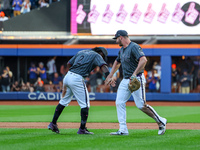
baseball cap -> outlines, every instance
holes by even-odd
[[[123,30],[118,30],[117,33],[116,33],[114,38],[112,39],[116,39],[120,36],[128,36],[128,35],[127,31]]]
[[[104,55],[104,60],[107,61],[107,57],[108,53],[106,49],[103,47],[96,47],[91,50],[98,52],[100,50]]]

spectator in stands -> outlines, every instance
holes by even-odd
[[[24,14],[30,12],[31,8],[31,4],[30,0],[24,0],[24,2],[22,4],[21,13]]]
[[[45,87],[44,89],[43,83],[40,82],[36,87],[35,92],[45,92]]]
[[[154,76],[158,77],[158,82],[156,84],[157,91],[158,91],[160,87],[161,73],[161,65],[159,61],[159,64],[156,60],[153,65],[153,69],[157,70],[156,71],[156,74],[154,71]]]
[[[3,93],[4,92],[9,92],[10,90],[10,79],[11,77],[8,70],[5,68],[4,67],[3,72],[0,77],[1,81],[1,85]]]
[[[10,18],[11,16],[11,1],[13,0],[3,0],[3,12],[4,12],[6,17]]]
[[[11,81],[11,80],[13,76],[13,75],[12,71],[11,71],[9,66],[6,66],[6,69],[8,73],[10,78],[10,83]]]
[[[2,10],[0,13],[0,21],[4,21],[8,20],[8,17],[6,17],[4,12]]]
[[[188,74],[190,75],[193,75],[195,67],[195,65],[191,58],[189,56],[186,61],[188,68],[187,66],[188,70]]]
[[[30,90],[26,85],[25,83],[22,83],[21,90],[23,92],[30,92]]]
[[[0,0],[0,10],[3,10],[4,5],[3,7],[3,2],[4,1]]]
[[[58,85],[55,85],[56,92],[62,92],[63,86],[63,82],[61,81],[60,80]]]
[[[54,77],[54,73],[58,72],[57,71],[56,65],[55,62],[57,57],[55,55],[54,57],[49,59],[47,63],[48,71],[48,79],[49,81],[53,81]]]
[[[159,61],[159,64],[156,60],[153,65],[153,69],[156,69],[157,71],[158,76],[161,78],[161,66]]]
[[[183,73],[183,70],[186,70],[184,69],[188,70],[188,65],[184,56],[181,57],[183,58],[179,60],[177,64],[177,70],[180,77]]]
[[[63,79],[66,74],[68,70],[67,69],[67,62],[64,62],[64,64],[62,64],[60,68],[60,72],[62,76]]]
[[[22,0],[13,0],[12,7],[14,8],[13,15],[16,16],[20,15],[21,14]]]
[[[157,83],[159,79],[157,75],[156,77],[155,75],[157,71],[158,70],[154,69],[152,71],[152,75],[148,77],[147,83],[149,84],[149,92],[157,92],[156,83]]]
[[[34,87],[38,86],[40,83],[44,84],[44,81],[42,81],[41,77],[38,77],[36,83],[35,81]]]
[[[172,82],[171,86],[172,84],[172,91],[177,92],[177,87],[178,73],[176,68],[176,64],[172,64],[171,66],[172,70],[171,72],[172,78],[171,84]]]
[[[34,63],[32,61],[31,66],[28,71],[30,84],[32,85],[36,82],[37,78],[37,69]]]
[[[18,81],[15,81],[13,85],[12,83],[11,91],[17,92],[21,90],[21,88]]]
[[[46,68],[45,68],[43,63],[41,61],[39,64],[39,67],[37,68],[37,72],[42,80],[44,81],[44,84],[48,84],[47,76],[46,72]]]
[[[62,77],[61,76],[60,77],[58,73],[54,73],[53,84],[59,84],[60,81],[62,81]]]
[[[197,79],[196,65],[195,65],[193,60],[190,58],[192,57],[188,57],[186,61],[187,61],[188,69],[188,73],[190,76],[192,81],[191,84],[191,89],[192,91],[195,87],[196,89],[196,77]]]
[[[181,93],[182,93],[186,94],[184,93],[190,93],[190,86],[191,80],[191,76],[188,74],[187,69],[184,69],[183,74],[180,78],[181,88]]]
[[[31,86],[30,82],[26,82],[26,87],[30,92]]]
[[[30,88],[30,92],[34,92],[34,87],[31,86]]]
[[[37,8],[36,0],[30,0],[31,4],[31,9],[33,9]]]
[[[48,7],[49,5],[49,3],[45,0],[39,0],[38,3],[40,6],[41,7]]]

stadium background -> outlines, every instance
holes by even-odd
[[[0,62],[1,71],[6,65],[11,67],[14,77],[13,81],[22,79],[26,82],[28,79],[27,71],[32,61],[38,62],[43,61],[45,65],[49,57],[57,56],[56,64],[58,69],[63,63],[67,61],[80,50],[91,48],[95,46],[105,46],[108,50],[108,61],[113,62],[118,54],[119,46],[115,44],[115,40],[112,40],[113,35],[92,35],[91,30],[91,25],[87,20],[87,15],[82,24],[73,24],[73,9],[83,3],[85,13],[89,13],[92,6],[90,5],[92,1],[87,0],[83,1],[77,0],[78,1],[61,0],[61,1],[53,3],[48,7],[35,9],[26,14],[11,18],[5,22],[1,22],[1,26],[0,55],[1,55]],[[171,66],[174,61],[184,58],[191,58],[199,63],[200,45],[200,40],[199,35],[195,33],[183,35],[169,35],[165,34],[161,35],[130,35],[130,39],[140,44],[149,60],[149,64],[147,64],[147,69],[150,69],[154,61],[161,62],[162,74],[161,73],[160,89],[158,93],[153,93],[147,92],[147,101],[200,101],[199,91],[200,89],[197,81],[192,81],[191,91],[190,94],[182,94],[171,90]],[[4,93],[0,92],[0,100],[60,100],[60,94],[53,92],[34,93],[20,92],[14,92]],[[116,93],[98,93],[90,93],[90,100],[115,100]],[[77,29],[77,33],[72,32],[75,25]],[[196,21],[199,28],[199,15]]]
[[[192,89],[189,94],[182,94],[171,89],[171,64],[178,61],[182,63],[185,58],[190,58],[198,62],[199,66],[200,48],[200,30],[192,30],[199,27],[199,14],[195,22],[195,26],[184,26],[190,31],[196,31],[189,34],[184,34],[188,30],[182,30],[183,34],[143,34],[137,35],[131,32],[130,39],[140,44],[148,58],[147,70],[151,69],[154,61],[161,62],[162,71],[160,91],[156,93],[151,93],[147,91],[147,100],[150,105],[154,107],[157,112],[168,119],[167,130],[164,136],[157,135],[157,126],[153,119],[150,118],[140,111],[135,105],[132,98],[127,104],[127,123],[129,130],[129,136],[110,136],[109,133],[117,130],[119,125],[117,119],[115,101],[116,93],[90,93],[91,104],[87,127],[96,134],[90,136],[80,136],[76,134],[80,120],[80,108],[76,101],[72,101],[69,106],[64,111],[58,122],[58,126],[62,134],[55,134],[47,130],[47,126],[52,118],[53,113],[60,97],[60,93],[52,92],[43,92],[39,93],[33,92],[14,92],[0,93],[0,149],[4,150],[33,149],[82,149],[141,149],[199,149],[200,127],[199,122],[199,110],[200,100],[198,83],[192,85]],[[0,72],[7,64],[13,73],[15,80],[21,80],[28,81],[27,71],[32,61],[37,63],[41,61],[45,64],[50,57],[57,56],[56,64],[59,70],[60,65],[67,61],[78,51],[82,49],[91,48],[95,46],[105,46],[108,50],[109,56],[108,58],[109,62],[113,62],[118,54],[119,47],[112,38],[116,31],[109,35],[104,26],[98,29],[106,35],[92,35],[90,23],[87,22],[87,16],[83,21],[83,25],[74,23],[75,12],[81,3],[84,7],[83,11],[88,14],[92,8],[91,3],[98,2],[114,2],[117,7],[120,0],[61,0],[52,4],[47,7],[34,9],[29,12],[0,23]],[[173,4],[179,1],[183,7],[186,12],[191,2],[186,0],[174,0],[166,2],[168,9],[168,4]],[[163,27],[159,28],[157,27],[150,30],[157,33],[157,29],[166,33],[170,31]],[[163,2],[163,0],[145,0],[147,2]],[[199,2],[195,0],[196,8],[199,12]],[[113,30],[119,30],[116,22],[116,26],[112,26]],[[132,2],[132,0],[123,0],[125,4]],[[138,2],[139,6],[144,0],[134,0]],[[140,26],[134,25],[132,32]],[[180,22],[178,25],[182,26],[184,23]],[[128,27],[122,24],[121,27]],[[179,29],[175,28],[174,32]]]

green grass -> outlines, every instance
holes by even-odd
[[[54,112],[56,106],[19,106],[1,105],[0,108],[0,122],[50,122],[52,119]],[[159,115],[167,118],[168,119],[168,123],[194,123],[200,123],[200,118],[199,120],[200,112],[200,107],[198,106],[191,106],[193,107],[185,106],[154,106],[153,108],[156,110]],[[89,115],[88,122],[118,122],[117,119],[116,107],[114,106],[91,106],[90,110],[89,111]],[[127,122],[154,122],[154,120],[149,117],[138,109],[137,107],[133,106],[127,106]],[[78,106],[69,106],[65,108],[58,121],[61,122],[80,122],[80,107]]]
[[[200,135],[200,130],[167,130],[166,134],[161,136],[157,135],[157,130],[129,130],[129,136],[112,136],[108,134],[115,130],[103,129],[96,129],[90,130],[96,134],[92,135],[76,135],[77,129],[61,129],[61,134],[56,134],[46,129],[0,129],[0,149],[3,150],[64,150],[68,149],[73,150],[125,150],[129,149],[133,150],[155,150],[159,149],[166,150],[186,150],[193,149],[195,150],[200,149],[200,141],[199,143]]]
[[[46,129],[8,129],[0,128],[0,150],[67,150],[65,149],[74,150],[125,150],[129,149],[138,150],[184,150],[196,150],[200,149],[200,130],[167,130],[165,135],[160,136],[157,134],[158,130],[151,130],[147,129],[141,130],[133,130],[129,129],[129,136],[112,136],[108,133],[115,131],[114,129],[90,129],[90,131],[94,132],[94,135],[77,135],[76,133],[78,129],[60,129],[61,134],[56,134]],[[51,122],[54,112],[56,106],[18,106],[0,105],[0,122]],[[155,106],[154,108],[160,116],[166,117],[169,123],[175,122],[180,123],[188,122],[189,123],[193,122],[200,123],[200,107],[196,106],[195,107],[179,106],[181,107],[173,106]],[[91,106],[89,113],[88,122],[117,122],[116,106]],[[127,122],[153,122],[155,121],[146,115],[134,106],[127,106]],[[70,106],[65,109],[57,122],[80,122],[80,106]]]

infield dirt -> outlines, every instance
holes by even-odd
[[[47,128],[47,127],[49,123],[45,122],[0,122],[0,128]],[[0,105],[55,105],[55,107],[58,103],[58,101],[0,101]],[[155,101],[157,102],[146,102],[152,106],[200,106],[200,102],[161,102]],[[192,129],[199,130],[200,128],[200,123],[168,123],[167,125],[167,129]],[[91,129],[117,129],[119,128],[119,124],[117,123],[87,123],[87,127]],[[128,128],[131,129],[158,129],[158,127],[156,123],[127,123]],[[115,105],[115,101],[91,101],[91,106],[113,106]],[[80,124],[81,123],[68,123],[58,122],[58,127],[62,129],[63,128],[67,129],[68,128],[79,128]],[[135,102],[127,102],[127,106],[135,106]],[[73,101],[69,104],[72,105],[78,105],[77,101]]]

